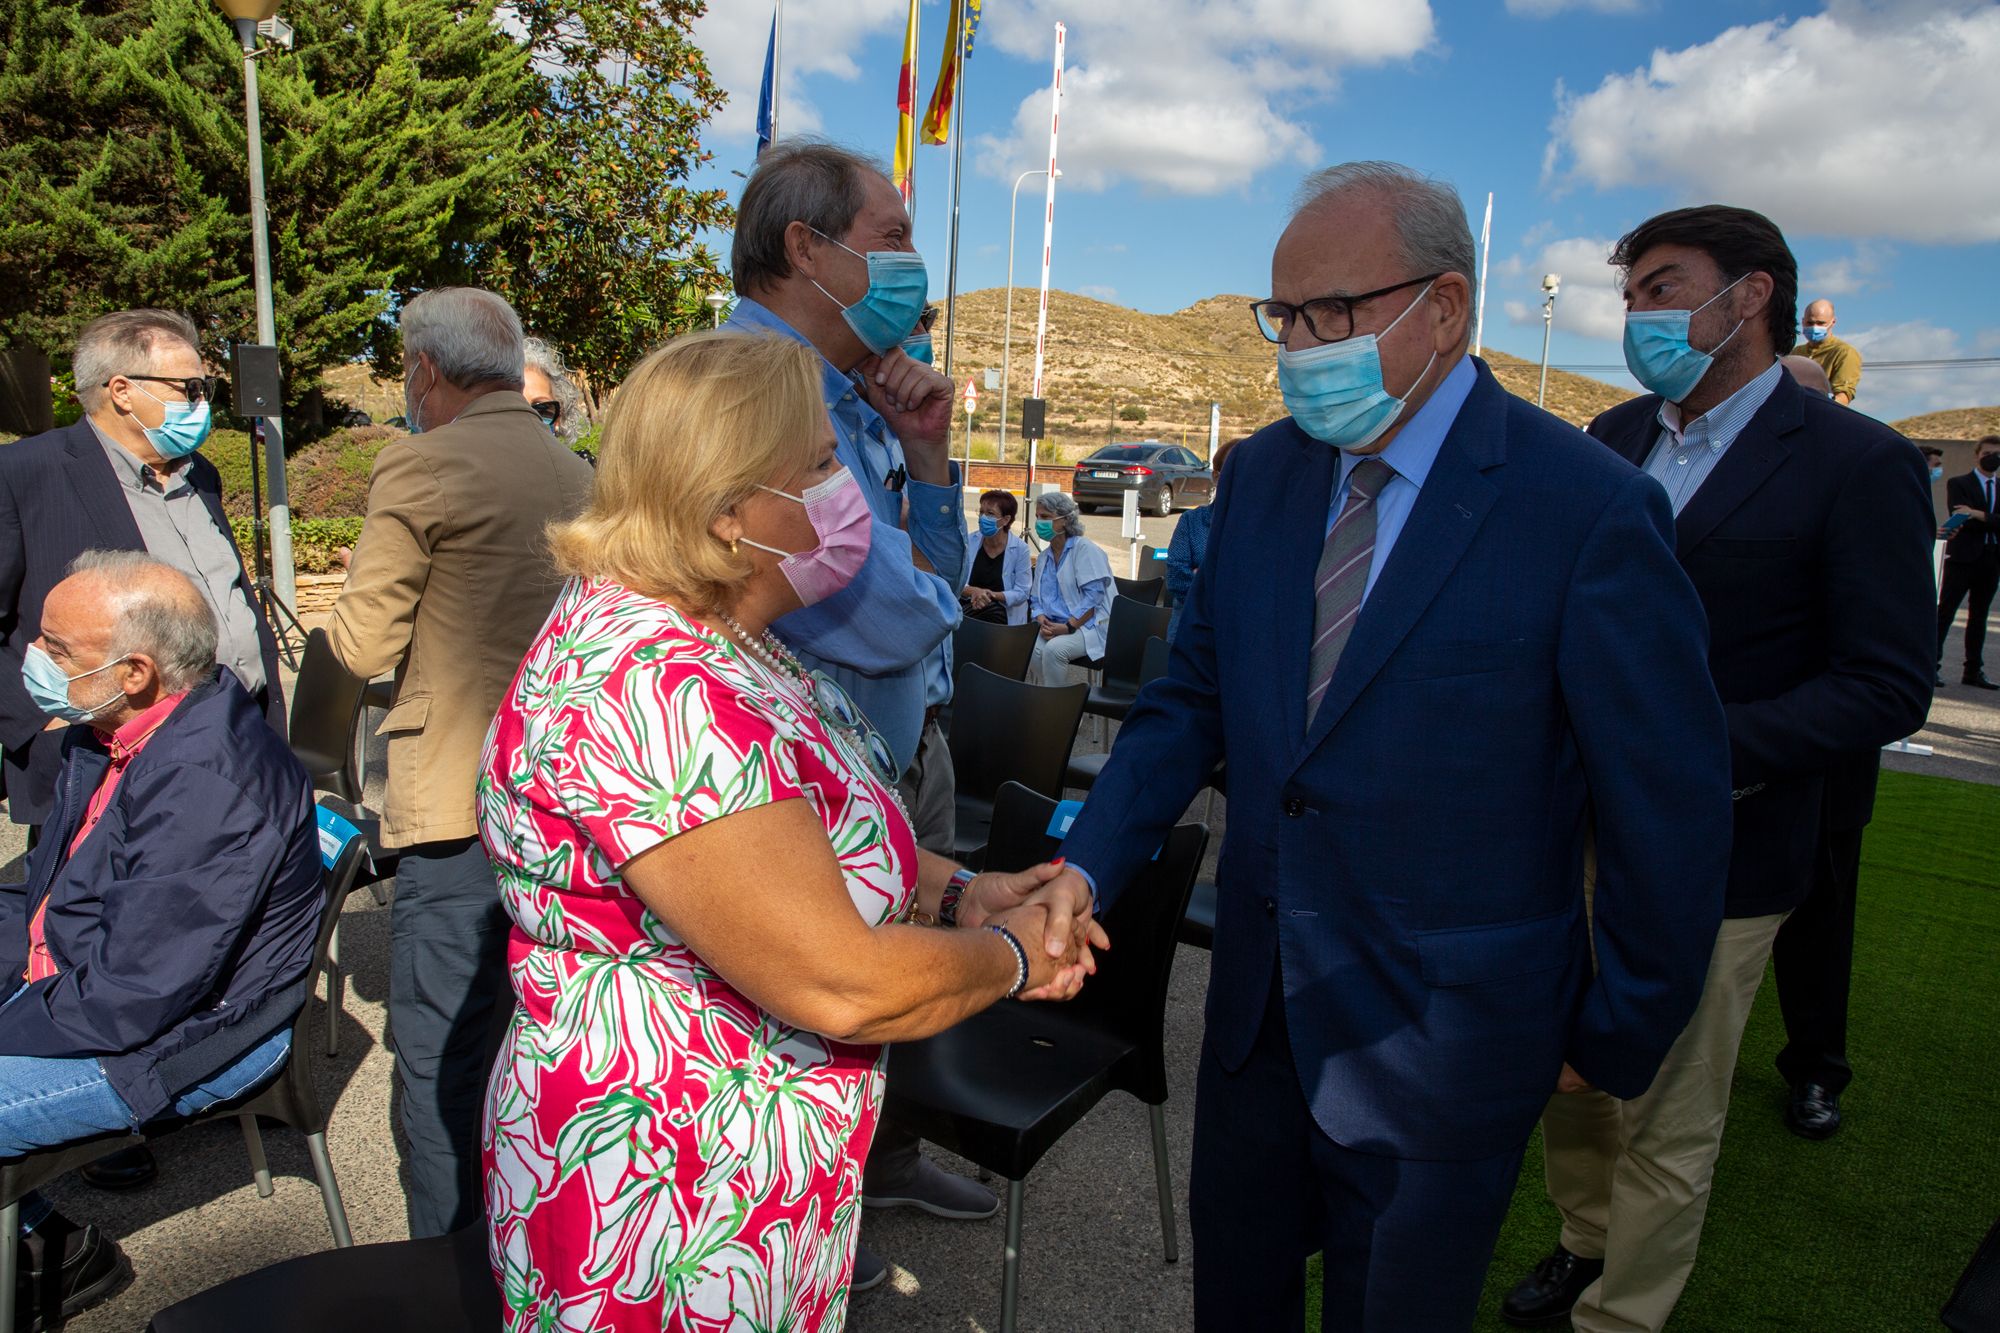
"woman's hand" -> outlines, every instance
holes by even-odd
[[[974,610],[984,610],[992,604],[993,596],[990,590],[980,587],[970,586],[965,589],[963,594]]]
[[[1092,894],[1082,877],[1058,863],[1047,863],[1013,874],[990,872],[975,877],[961,900],[956,919],[962,928],[975,928],[988,924],[1009,924],[1031,956],[1031,979],[1022,999],[1069,999],[1096,968],[1094,949],[1109,949],[1108,935],[1092,917]],[[1047,908],[1039,946],[1012,924],[1011,913],[1026,905]],[[1061,963],[1056,983],[1045,985],[1035,980],[1037,961]]]
[[[1101,928],[1086,918],[1075,919],[1079,930],[1070,935],[1067,947],[1058,956],[1036,946],[1036,940],[1047,936],[1050,918],[1049,904],[1040,900],[1033,900],[992,917],[984,925],[1005,927],[1021,944],[1028,964],[1028,975],[1018,998],[1033,1001],[1067,1001],[1081,991],[1087,977],[1096,971],[1090,946],[1106,947],[1109,943]]]

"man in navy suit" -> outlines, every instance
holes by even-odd
[[[1845,770],[1922,725],[1933,681],[1931,515],[1927,469],[1917,448],[1888,427],[1799,387],[1779,366],[1796,318],[1797,265],[1778,228],[1754,211],[1713,205],[1670,211],[1623,237],[1609,260],[1625,274],[1627,367],[1653,393],[1611,409],[1591,424],[1590,433],[1663,484],[1674,507],[1677,556],[1700,595],[1710,630],[1709,668],[1727,714],[1734,810],[1726,905],[1698,1008],[1643,1097],[1612,1087],[1554,1097],[1544,1118],[1549,1192],[1564,1216],[1558,1248],[1506,1298],[1502,1316],[1525,1327],[1570,1321],[1579,1333],[1658,1331],[1671,1314],[1695,1260],[1744,1025],[1782,923],[1806,897],[1830,842],[1823,824],[1829,771],[1842,778],[1834,835],[1857,843],[1873,788],[1850,792]],[[1794,1090],[1793,1124],[1828,1131],[1838,1090],[1810,1082]],[[1811,1052],[1790,1052],[1789,1076],[1812,1079]]]
[[[1960,526],[1948,535],[1937,619],[1938,656],[1936,685],[1944,686],[1942,657],[1948,635],[1962,601],[1969,599],[1962,684],[1982,689],[2000,689],[1984,672],[1983,653],[1988,615],[2000,585],[2000,434],[1988,434],[1977,442],[1974,470],[1947,481],[1947,504],[1950,516],[1962,519]]]
[[[1273,298],[1256,307],[1292,414],[1237,447],[1166,675],[1143,691],[1063,849],[1069,863],[1111,903],[1226,755],[1230,777],[1191,1183],[1197,1327],[1208,1330],[1300,1328],[1306,1257],[1324,1252],[1324,1327],[1345,1330],[1468,1329],[1526,1143],[1552,1090],[1591,1083],[1626,1097],[1642,1093],[1694,1007],[1722,906],[1729,819],[1728,752],[1698,600],[1671,552],[1671,515],[1659,486],[1555,418],[1507,394],[1468,349],[1475,250],[1455,191],[1392,163],[1336,166],[1311,178],[1272,259]],[[1587,827],[1594,825],[1599,872],[1594,924],[1582,896]]]
[[[197,452],[211,408],[196,329],[173,311],[141,309],[116,312],[93,321],[81,334],[73,359],[77,391],[86,415],[74,424],[0,448],[0,737],[10,815],[15,824],[40,825],[50,810],[62,739],[40,733],[63,728],[34,706],[21,681],[22,655],[40,632],[41,605],[75,558],[88,549],[144,551],[193,579],[220,625],[219,658],[245,686],[280,736],[286,735],[275,639],[249,598],[251,583],[229,533],[218,470]]]

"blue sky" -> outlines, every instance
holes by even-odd
[[[1316,167],[1353,158],[1391,158],[1456,184],[1476,232],[1487,191],[1496,195],[1485,343],[1530,359],[1540,355],[1540,275],[1563,274],[1552,355],[1556,365],[1617,366],[1620,310],[1604,252],[1619,233],[1660,209],[1709,200],[1760,208],[1782,225],[1801,263],[1802,296],[1834,299],[1841,333],[1875,362],[1990,358],[1996,365],[1871,370],[1855,406],[1883,417],[2000,401],[2000,124],[1990,105],[1992,72],[2000,67],[2000,4],[1948,0],[1374,0],[990,0],[968,74],[960,290],[1005,282],[1008,194],[1018,172],[1044,165],[1054,20],[1065,21],[1068,39],[1052,285],[1159,313],[1220,293],[1266,294],[1271,250],[1300,177]],[[782,131],[819,133],[888,158],[893,150],[895,85],[907,0],[787,0]],[[737,190],[752,159],[754,110],[771,10],[768,0],[714,0],[695,32],[731,102],[712,127],[713,179]],[[917,160],[916,234],[942,298],[947,254],[948,149],[924,147]],[[1015,282],[1037,281],[1040,179],[1023,185]],[[923,0],[920,96],[927,98],[947,26],[945,0]]]

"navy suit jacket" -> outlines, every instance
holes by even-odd
[[[40,739],[50,719],[29,698],[20,675],[24,651],[39,636],[42,607],[48,592],[65,577],[70,562],[87,550],[143,550],[141,535],[111,463],[88,422],[83,420],[0,448],[0,739],[10,813],[14,823],[41,824],[48,816],[60,754],[60,733]],[[282,736],[286,733],[276,642],[260,615],[259,632],[266,686],[260,694],[269,724]],[[229,533],[218,470],[198,453],[190,459],[188,477],[221,531]]]
[[[1595,1084],[1625,1098],[1643,1093],[1696,1005],[1721,913],[1730,819],[1727,740],[1708,671],[1701,605],[1672,554],[1670,509],[1662,488],[1557,419],[1506,393],[1479,362],[1476,379],[1354,629],[1310,731],[1304,705],[1316,572],[1335,475],[1335,451],[1284,419],[1238,446],[1166,676],[1143,690],[1063,849],[1112,900],[1226,755],[1229,790],[1209,991],[1207,1040],[1226,1069],[1240,1068],[1251,1050],[1278,966],[1296,1072],[1319,1125],[1343,1146],[1409,1159],[1470,1160],[1520,1148],[1553,1091],[1565,1058]],[[1596,829],[1595,977],[1581,885],[1587,826]]]
[[[1989,506],[1985,486],[1990,481],[2000,484],[2000,474],[1985,474],[1976,467],[1968,473],[1948,479],[1946,485],[1947,518],[1954,506],[1964,506],[1990,515],[1986,520],[1970,520],[1958,528],[1947,540],[1946,559],[1950,561],[1976,562],[1987,554],[1987,537],[2000,529],[2000,519]]]
[[[1872,809],[1874,752],[1922,727],[1932,696],[1936,649],[1933,553],[1936,527],[1924,457],[1904,437],[1873,419],[1801,389],[1788,375],[1784,376],[1683,509],[1676,522],[1676,550],[1706,609],[1710,636],[1709,665],[1727,715],[1737,799],[1727,916],[1750,917],[1790,911],[1810,889],[1823,809],[1838,827],[1861,827]],[[1625,459],[1642,465],[1658,438],[1660,397],[1649,395],[1612,408],[1588,429]],[[1831,808],[1825,790],[1830,775],[1835,784]]]

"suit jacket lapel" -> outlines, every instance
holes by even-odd
[[[1683,559],[1737,508],[1750,498],[1788,457],[1792,448],[1780,437],[1800,427],[1803,419],[1797,386],[1783,374],[1768,400],[1749,421],[1681,512],[1677,520],[1677,555]]]
[[[143,542],[124,492],[95,432],[87,421],[79,421],[69,428],[66,446],[65,471],[81,502],[81,509],[98,531],[101,546],[107,549],[134,550],[143,549]]]
[[[1633,422],[1619,436],[1607,442],[1612,449],[1635,467],[1644,468],[1648,457],[1662,430],[1658,420],[1659,400],[1656,395],[1646,398],[1647,407],[1636,414]]]
[[[1503,404],[1494,400],[1503,393],[1482,366],[1479,380],[1450,430],[1380,576],[1365,601],[1301,751],[1301,760],[1320,744],[1408,634],[1463,557],[1497,497],[1498,487],[1484,472],[1504,462]],[[1312,624],[1310,607],[1304,623]]]
[[[1295,743],[1305,730],[1304,701],[1311,635],[1315,611],[1314,584],[1325,535],[1335,473],[1335,448],[1295,430],[1299,462],[1291,471],[1281,519],[1275,529],[1279,544],[1269,568],[1274,571],[1273,594],[1277,603],[1271,618],[1276,684],[1284,709],[1285,739]]]

